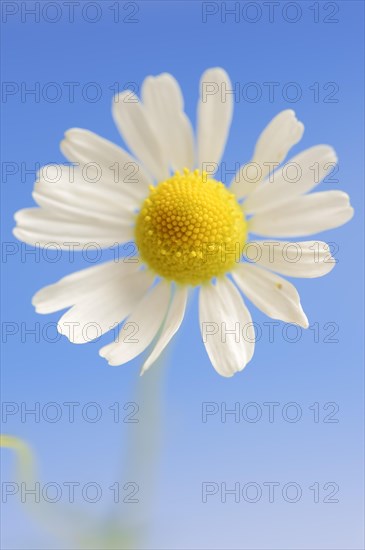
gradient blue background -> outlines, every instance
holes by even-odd
[[[319,1],[319,23],[313,22],[312,2],[297,2],[303,13],[298,23],[288,23],[281,14],[285,1],[277,8],[274,22],[269,21],[267,8],[258,22],[222,20],[221,11],[203,23],[201,2],[138,2],[137,23],[113,22],[112,2],[99,2],[103,17],[93,24],[80,18],[81,5],[75,8],[75,22],[68,23],[63,2],[61,21],[52,23],[29,16],[23,23],[19,12],[3,23],[3,81],[27,85],[57,83],[64,91],[59,101],[52,102],[28,96],[23,102],[19,92],[3,100],[2,161],[33,165],[63,161],[58,145],[66,129],[76,126],[88,128],[117,143],[121,141],[110,114],[113,84],[118,81],[121,90],[131,81],[140,85],[146,75],[169,71],[180,81],[188,113],[194,124],[200,74],[208,67],[224,66],[234,83],[257,82],[264,93],[258,102],[238,101],[224,159],[228,166],[249,159],[257,136],[270,119],[283,108],[294,108],[306,127],[303,139],[292,153],[318,143],[331,143],[341,159],[337,184],[322,183],[322,189],[339,188],[349,193],[357,215],[348,225],[317,237],[338,244],[338,266],[324,279],[295,281],[310,322],[320,324],[320,343],[314,342],[313,332],[304,332],[298,343],[288,343],[282,336],[282,324],[270,344],[265,327],[253,359],[244,371],[231,379],[220,378],[210,365],[199,335],[196,296],[167,359],[166,378],[159,391],[153,389],[154,373],[144,377],[144,391],[151,381],[150,398],[161,404],[162,444],[155,468],[151,430],[142,457],[156,475],[152,507],[143,510],[141,505],[113,506],[109,494],[97,505],[77,502],[90,516],[90,530],[110,511],[125,521],[132,514],[148,528],[143,548],[322,549],[363,549],[363,369],[363,134],[363,2],[352,1],[329,3],[339,7],[336,23],[323,22],[333,9]],[[21,422],[18,414],[3,425],[3,431],[27,439],[38,457],[42,481],[98,481],[105,488],[116,480],[129,481],[131,474],[121,457],[127,453],[130,437],[147,429],[146,409],[138,396],[140,358],[121,368],[110,368],[97,353],[103,342],[110,342],[110,335],[86,346],[71,345],[64,337],[54,344],[30,336],[22,343],[19,332],[3,345],[2,401],[27,402],[98,402],[104,411],[102,421],[92,425],[77,417],[76,423]],[[23,262],[19,252],[3,261],[2,320],[30,326],[57,321],[60,315],[38,316],[31,305],[31,297],[38,289],[87,264],[78,255],[72,265],[65,254],[59,262],[36,261],[31,255]],[[303,498],[293,505],[280,498],[269,504],[266,495],[257,503],[221,501],[219,494],[201,503],[202,481],[235,483],[298,482],[303,490]],[[33,521],[15,496],[4,507],[2,537],[3,548],[67,548],[66,544]],[[2,230],[4,243],[15,242],[12,233],[14,211],[33,204],[31,193],[35,176],[29,175],[22,181],[19,173],[2,180],[3,209]],[[263,419],[256,423],[220,421],[218,414],[202,424],[200,407],[207,401],[227,404],[257,402],[263,407]],[[137,400],[140,406],[139,425],[114,424],[108,407],[117,401],[122,404]],[[313,503],[313,493],[307,488],[314,483],[337,482],[339,503]],[[313,412],[307,408],[315,403],[337,402],[339,423],[323,423],[313,423]],[[280,414],[283,404],[296,401],[304,412],[298,423],[285,423]],[[303,96],[295,104],[285,100],[280,92],[288,81],[300,84]],[[97,82],[103,94],[97,102],[85,101],[79,90],[88,82]],[[14,480],[14,454],[2,452],[3,481]],[[325,103],[323,86],[330,81],[338,84],[337,102]],[[324,343],[327,322],[338,323],[337,343]],[[263,402],[280,402],[276,421],[269,423]],[[264,82],[280,82],[274,102],[270,102]],[[74,102],[70,102],[63,82],[79,82]],[[268,320],[250,304],[254,320],[261,324]],[[315,102],[311,85],[320,83],[321,99]],[[131,12],[121,4],[121,17]]]

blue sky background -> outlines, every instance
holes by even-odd
[[[55,402],[61,405],[62,418],[57,422],[21,420],[20,413],[8,417],[1,430],[23,438],[32,445],[39,462],[42,483],[71,481],[100,483],[104,494],[98,504],[84,503],[79,494],[74,505],[62,504],[72,512],[73,522],[79,526],[76,509],[91,515],[86,530],[91,533],[104,518],[117,517],[120,524],[135,525],[144,536],[142,548],[323,549],[363,549],[363,530],[363,244],[363,2],[280,2],[271,20],[266,4],[241,2],[239,14],[225,16],[223,3],[141,1],[125,3],[105,2],[77,2],[74,8],[74,22],[69,22],[67,2],[41,2],[37,18],[23,10],[36,8],[36,2],[2,2],[3,99],[2,153],[4,170],[21,165],[17,174],[2,173],[2,218],[3,252],[3,281],[2,304],[3,336],[2,401],[31,405]],[[63,337],[52,343],[55,333],[51,326],[45,338],[24,334],[30,327],[44,332],[46,323],[55,323],[60,315],[38,316],[31,305],[31,297],[38,289],[87,264],[79,254],[71,264],[66,254],[54,263],[27,253],[12,235],[14,211],[34,204],[31,195],[35,175],[23,173],[37,164],[64,161],[58,147],[64,131],[71,127],[85,127],[121,144],[110,110],[113,92],[134,83],[139,87],[146,75],[169,71],[178,79],[184,92],[187,112],[194,125],[200,73],[212,66],[223,66],[241,90],[224,159],[228,166],[249,159],[257,136],[270,119],[284,108],[294,108],[307,129],[293,153],[320,142],[334,145],[340,160],[336,183],[324,182],[321,190],[337,188],[349,193],[357,214],[348,225],[317,237],[337,244],[338,265],[326,278],[295,281],[310,322],[318,328],[318,342],[313,330],[304,331],[297,343],[289,342],[283,323],[276,327],[274,342],[269,341],[268,319],[250,304],[252,315],[263,331],[252,361],[243,372],[230,379],[220,378],[210,365],[199,335],[196,293],[182,328],[166,357],[164,372],[149,373],[142,382],[138,376],[141,359],[121,368],[108,367],[97,351],[111,336],[85,346],[73,346]],[[76,548],[32,520],[17,494],[4,503],[2,548]],[[254,481],[264,491],[259,502],[235,501],[232,495],[221,503],[221,484],[244,486]],[[109,486],[119,480],[122,485],[131,480],[139,484],[140,504],[113,505]],[[65,402],[80,402],[79,412],[86,403],[97,402],[102,412],[102,420],[91,424],[76,411],[75,423],[68,423]],[[110,408],[117,401],[122,410],[125,403],[138,402],[137,424],[115,423]],[[256,423],[228,416],[224,424],[220,419],[221,409],[238,407],[250,416],[255,411],[246,407],[252,401],[263,416]],[[2,481],[14,481],[14,454],[2,452]],[[282,496],[282,487],[289,482],[296,482],[303,492],[299,502],[289,503]],[[201,422],[203,402],[215,402],[220,412]],[[144,472],[152,470],[155,484],[148,503],[148,484],[138,467],[139,458]],[[214,483],[219,492],[202,503],[203,482]],[[294,409],[285,405],[294,401],[302,414],[297,423],[287,421]],[[273,502],[268,501],[267,482],[280,483]],[[268,419],[268,402],[278,402],[273,423]],[[323,502],[338,485],[337,502]],[[67,82],[76,82],[74,100],[70,100]],[[267,82],[276,82],[274,99],[269,97]],[[313,483],[320,484],[319,502],[314,502]],[[131,448],[136,452],[131,466],[125,458]],[[130,447],[136,437],[144,442],[143,448]],[[293,84],[300,93],[297,102],[292,102]],[[160,410],[154,422],[148,404]],[[24,92],[36,86],[39,98]],[[58,519],[62,516],[55,504],[51,511]],[[254,89],[263,95],[252,102]],[[19,331],[13,335],[6,334],[15,326]],[[203,19],[207,9],[216,12]],[[226,2],[227,10],[236,3]]]

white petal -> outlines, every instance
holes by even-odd
[[[243,369],[253,356],[255,333],[250,314],[238,290],[228,278],[218,279],[216,285],[210,283],[201,287],[199,301],[199,316],[202,335],[206,350],[214,368],[222,376],[229,377]],[[225,333],[236,329],[236,334]]]
[[[125,277],[131,274],[135,274],[141,265],[139,258],[133,258],[128,261],[108,262],[75,272],[62,278],[55,283],[47,286],[43,288],[34,295],[32,302],[36,309],[37,313],[46,314],[61,310],[71,306],[87,298],[90,298],[95,289],[105,286],[116,281],[122,283]]]
[[[229,78],[226,72],[220,68],[213,68],[204,72],[201,78],[200,85],[200,98],[198,104],[197,120],[198,120],[197,136],[198,142],[198,169],[204,169],[204,163],[219,163],[223,154],[231,123],[233,111],[233,95],[226,91],[232,90],[232,86]]]
[[[88,130],[74,128],[65,132],[65,138],[61,143],[61,150],[68,160],[81,165],[81,172],[87,176],[88,166],[92,172],[92,164],[96,165],[100,176],[94,187],[100,186],[105,193],[112,193],[114,201],[117,201],[116,207],[118,207],[118,202],[124,204],[126,199],[130,200],[134,208],[138,207],[142,201],[149,193],[150,178],[138,162],[121,148],[109,141]]]
[[[34,200],[42,207],[21,210],[14,216],[19,226],[13,231],[16,237],[32,245],[46,246],[54,243],[65,250],[71,247],[81,248],[90,243],[95,243],[103,248],[133,239],[134,211],[141,201],[143,194],[138,194],[143,189],[148,191],[148,184],[143,178],[139,181],[140,185],[134,194],[125,192],[123,187],[107,178],[97,176],[94,182],[96,171],[84,173],[80,167],[61,165],[47,165],[39,170],[33,193]],[[113,145],[84,130],[71,130],[70,135],[79,142],[98,143],[102,151],[104,143],[106,150]],[[73,151],[79,148],[69,143],[68,147]]]
[[[109,221],[114,220],[117,224],[121,219],[133,221],[135,211],[140,202],[136,197],[126,193],[119,184],[110,185],[106,179],[94,181],[86,178],[95,177],[95,170],[93,176],[85,176],[81,168],[67,165],[49,165],[43,167],[38,173],[38,178],[35,184],[33,195],[34,200],[43,208],[54,213],[56,217],[80,220],[84,218]]]
[[[256,144],[253,157],[253,161],[261,165],[266,161],[281,163],[285,158],[291,148],[300,141],[304,131],[304,125],[296,119],[295,111],[289,109],[281,112],[275,116],[261,134]],[[264,167],[263,170],[269,171],[269,167]]]
[[[175,294],[172,299],[170,307],[159,338],[153,350],[145,362],[141,371],[141,375],[148,370],[161,354],[180,327],[185,313],[188,292],[186,287],[182,287],[177,289]]]
[[[134,310],[153,282],[154,277],[150,272],[139,271],[120,277],[115,277],[98,285],[81,299],[77,298],[75,305],[62,316],[58,324],[58,331],[67,337],[71,342],[81,344],[96,338],[114,328]]]
[[[274,172],[271,178],[255,189],[248,197],[244,204],[244,211],[249,214],[256,213],[283,203],[292,198],[306,193],[318,185],[326,175],[334,166],[337,162],[337,157],[335,151],[330,146],[324,145],[317,145],[300,153],[283,166]]]
[[[139,303],[130,316],[121,330],[119,334],[118,340],[104,347],[100,351],[100,355],[106,359],[110,365],[114,366],[123,364],[133,359],[144,351],[150,344],[155,337],[165,317],[169,303],[171,291],[170,285],[163,281],[150,290]]]
[[[241,290],[254,304],[254,305],[271,318],[278,319],[287,323],[294,323],[306,328],[309,326],[307,318],[301,306],[299,294],[293,285],[281,277],[275,274],[248,263],[243,263],[232,272],[232,276]]]
[[[162,148],[159,140],[153,127],[153,124],[145,107],[139,100],[136,95],[129,91],[125,91],[114,97],[112,111],[115,122],[125,142],[154,178],[158,181],[164,180],[169,176],[169,172],[166,152]]]
[[[248,230],[255,233],[266,236],[287,237],[294,237],[313,234],[340,226],[350,220],[353,215],[353,210],[349,202],[349,198],[347,194],[340,191],[328,191],[326,192],[314,193],[307,195],[294,198],[275,208],[266,210],[261,213],[254,215],[248,222]]]
[[[257,170],[248,171],[249,179],[244,180],[245,169],[242,167],[232,180],[231,185],[231,191],[240,199],[251,193],[273,168],[272,163],[277,165],[283,162],[289,151],[294,145],[300,141],[304,131],[304,125],[296,119],[295,112],[289,109],[281,112],[275,116],[261,134],[258,139],[251,162],[256,166],[257,164]]]
[[[49,247],[58,247],[65,250],[76,249],[81,249],[88,245],[105,248],[114,246],[118,243],[126,242],[134,239],[134,233],[131,221],[124,221],[122,217],[119,221],[114,219],[109,219],[105,216],[100,215],[99,219],[85,216],[73,219],[65,216],[57,216],[51,209],[35,208],[19,210],[15,215],[17,226],[13,231],[16,238],[34,246]]]
[[[267,269],[292,277],[312,278],[324,276],[330,272],[336,264],[336,260],[331,255],[330,248],[327,243],[320,241],[290,242],[285,241],[250,241],[243,252],[247,258],[257,264]]]
[[[143,103],[160,144],[161,149],[166,153],[167,163],[171,166],[174,171],[185,168],[192,169],[194,166],[194,154],[193,133],[191,125],[189,120],[184,112],[184,106],[182,93],[176,80],[170,74],[164,73],[156,77],[148,77],[144,80],[141,92]]]

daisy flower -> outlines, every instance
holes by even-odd
[[[269,317],[307,327],[308,322],[295,287],[280,275],[310,278],[326,275],[336,265],[325,242],[307,240],[294,243],[285,239],[307,236],[342,225],[353,217],[348,195],[338,190],[310,193],[337,162],[335,151],[329,145],[318,145],[304,151],[282,165],[290,149],[301,140],[304,128],[292,110],[281,111],[259,135],[250,164],[241,166],[228,187],[214,177],[225,147],[233,112],[233,96],[223,92],[233,89],[228,76],[222,68],[212,68],[202,74],[197,112],[197,131],[195,140],[191,124],[184,111],[183,97],[179,85],[170,74],[148,77],[143,82],[140,101],[131,90],[122,92],[113,100],[113,117],[125,142],[134,155],[88,130],[73,128],[66,132],[60,148],[71,165],[51,165],[40,170],[32,195],[39,207],[20,210],[16,215],[15,237],[29,244],[43,247],[53,243],[63,249],[81,249],[93,242],[104,248],[135,242],[136,256],[94,266],[67,276],[38,292],[33,299],[36,311],[45,314],[69,308],[58,323],[58,330],[76,344],[91,340],[85,326],[97,324],[99,336],[126,320],[116,340],[99,351],[110,365],[121,365],[133,359],[151,346],[152,350],[142,368],[143,373],[153,364],[178,330],[184,317],[190,288],[199,286],[199,317],[203,339],[210,361],[218,373],[227,377],[243,369],[253,356],[255,333],[251,317],[241,293]],[[228,330],[240,326],[240,337],[222,335],[223,324]],[[251,234],[255,234],[272,240],[251,240]],[[287,176],[294,167],[298,176]]]

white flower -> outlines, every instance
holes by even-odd
[[[70,275],[39,291],[32,300],[39,314],[70,308],[59,320],[59,331],[77,344],[90,340],[84,329],[87,324],[96,323],[99,328],[97,337],[127,318],[127,331],[123,327],[116,341],[102,348],[100,353],[112,365],[120,365],[133,359],[154,342],[154,346],[142,369],[147,370],[158,357],[180,327],[185,312],[189,287],[200,285],[199,312],[203,340],[212,365],[222,376],[230,376],[243,369],[254,354],[254,331],[250,314],[238,289],[269,317],[308,327],[296,288],[278,274],[294,277],[320,277],[335,266],[325,242],[309,241],[292,244],[285,241],[248,241],[248,234],[255,233],[264,237],[287,238],[310,235],[345,224],[353,215],[348,196],[340,191],[310,192],[337,162],[335,151],[327,145],[317,145],[297,155],[289,163],[273,171],[303,135],[303,127],[292,110],[284,110],[272,120],[259,137],[251,163],[242,167],[233,179],[229,189],[211,177],[222,157],[232,117],[233,97],[223,92],[232,88],[229,78],[222,68],[206,70],[202,77],[201,89],[210,92],[199,100],[196,149],[191,125],[184,111],[183,98],[178,84],[169,73],[146,78],[142,87],[140,102],[131,91],[122,92],[113,102],[113,117],[127,145],[139,160],[138,164],[127,152],[90,131],[76,128],[67,131],[60,148],[73,167],[59,165],[40,170],[33,196],[39,207],[17,211],[15,237],[32,245],[44,246],[52,242],[64,249],[81,249],[91,242],[105,248],[132,241],[136,242],[141,260],[108,262]],[[229,335],[222,339],[221,326],[231,330],[239,323],[241,337]]]

